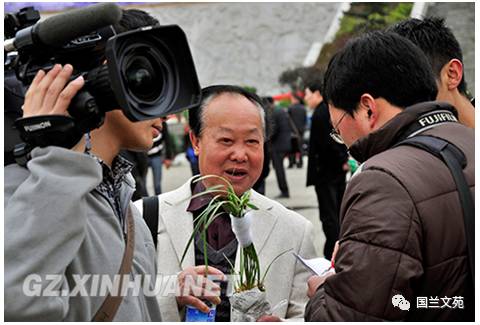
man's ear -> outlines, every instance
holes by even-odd
[[[441,73],[445,74],[447,84],[446,85],[449,91],[454,90],[457,88],[460,83],[462,79],[463,73],[463,65],[461,61],[457,59],[452,59],[443,67]]]
[[[360,114],[364,114],[366,119],[368,120],[368,124],[372,130],[376,124],[378,120],[378,108],[376,104],[375,99],[370,94],[366,93],[360,97],[359,106],[359,112]]]
[[[316,90],[314,93],[314,94],[318,100],[320,104],[323,100],[323,97],[319,90]]]
[[[191,129],[189,132],[189,137],[192,144],[192,148],[194,149],[195,156],[196,154],[198,157],[199,150],[199,139],[194,133]]]

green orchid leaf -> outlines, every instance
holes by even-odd
[[[250,203],[245,204],[248,205],[246,206],[253,210],[259,210],[259,208],[254,205]]]
[[[208,228],[216,218],[225,212],[235,217],[244,217],[244,213],[247,209],[256,210],[260,209],[252,203],[250,201],[252,191],[248,191],[239,196],[236,194],[232,185],[227,179],[217,175],[199,176],[194,178],[193,182],[201,181],[210,178],[219,178],[225,185],[218,184],[210,187],[200,193],[195,194],[192,198],[201,196],[207,194],[215,193],[215,195],[201,214],[195,219],[196,225],[194,228],[194,232],[190,238],[183,254],[181,263],[184,259],[188,248],[192,243],[196,233],[201,232],[202,239],[204,240],[204,248],[206,252],[206,232]],[[286,252],[279,255],[270,263],[262,279],[261,277],[260,262],[255,248],[253,244],[244,248],[240,247],[240,268],[238,273],[239,277],[235,284],[235,290],[238,291],[248,290],[257,287],[263,291],[264,289],[263,282],[265,277],[274,261]],[[204,259],[205,265],[208,265],[208,256],[204,255]],[[234,267],[224,255],[231,267],[233,272],[235,272]]]
[[[238,272],[235,271],[235,269],[234,265],[233,265],[225,254],[224,252],[223,255],[225,259],[229,265],[231,269],[231,273],[234,274],[238,275]]]
[[[205,225],[205,221],[208,217],[210,213],[210,212],[214,206],[216,201],[212,200],[204,211],[198,216],[194,219],[194,223],[196,223],[196,225],[193,232],[188,241],[184,251],[181,259],[180,264],[182,264],[187,253],[188,249],[192,243],[196,233],[198,233],[200,228],[204,223]]]
[[[267,267],[267,268],[261,281],[260,282],[262,285],[264,282],[265,278],[268,273],[270,268],[275,261],[282,256],[288,252],[293,250],[293,248],[289,248],[291,249],[286,250],[275,257],[270,263]]]

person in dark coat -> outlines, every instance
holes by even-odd
[[[280,195],[275,198],[289,198],[290,196],[283,162],[285,157],[291,151],[291,127],[289,126],[288,113],[284,108],[278,106],[274,108],[272,115],[273,128],[271,140],[271,157],[277,180],[278,186],[280,190]]]
[[[329,136],[332,129],[330,121],[330,116],[327,105],[323,100],[321,93],[322,83],[321,79],[317,78],[308,82],[305,92],[305,100],[310,107],[315,107],[311,122],[311,129],[310,133],[307,178],[307,186],[314,185],[318,203],[320,219],[326,239],[324,247],[324,257],[330,260],[332,255],[334,246],[338,238],[339,228],[339,216],[341,200],[345,190],[345,184],[346,172],[349,168],[347,163],[348,159],[347,149],[345,145],[336,142]]]
[[[253,187],[254,190],[263,195],[265,195],[266,191],[266,183],[265,181],[268,176],[270,172],[271,152],[270,154],[271,147],[271,143],[270,138],[272,130],[271,119],[274,107],[273,102],[274,102],[272,97],[263,97],[262,99],[263,107],[265,111],[265,119],[266,137],[265,141],[263,145],[264,155],[264,160],[263,165],[262,172],[259,178]]]
[[[459,123],[456,109],[448,103],[435,101],[437,94],[437,85],[427,57],[410,41],[397,34],[377,31],[365,34],[352,40],[331,59],[325,74],[323,95],[328,104],[333,126],[332,137],[345,142],[352,157],[363,164],[348,183],[342,203],[339,245],[334,260],[334,271],[323,276],[313,276],[308,280],[310,300],[306,307],[305,321],[475,321],[474,273],[469,264],[469,242],[465,234],[474,235],[474,229],[464,227],[464,212],[457,184],[444,161],[428,151],[412,146],[398,144],[405,139],[417,139],[421,136],[445,140],[464,154],[464,166],[456,169],[464,178],[474,205],[475,181],[475,131]]]
[[[159,136],[154,139],[154,143],[152,148],[148,152],[149,164],[152,169],[154,189],[156,195],[162,194],[162,189],[161,185],[162,181],[162,174],[163,164],[168,169],[171,165],[173,158],[174,158],[173,145],[168,129],[168,125],[164,119],[162,122],[162,131]]]
[[[293,128],[291,143],[292,141],[292,149],[289,155],[289,163],[288,168],[292,168],[295,164],[299,168],[303,168],[303,139],[305,131],[307,119],[307,112],[302,99],[298,95],[294,94],[291,97],[291,104],[288,108],[288,113],[291,120],[291,125]]]

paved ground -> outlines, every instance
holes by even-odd
[[[319,219],[318,204],[313,186],[305,187],[306,179],[306,157],[303,169],[292,168],[294,169],[286,169],[287,179],[290,191],[290,199],[279,199],[280,203],[294,210],[305,217],[313,223],[314,229],[314,242],[318,255],[323,252],[323,247],[325,239]],[[183,184],[192,175],[187,161],[182,156],[178,156],[171,168],[167,170],[164,168],[163,172],[162,187],[165,192],[176,188]],[[270,199],[280,194],[276,181],[273,167],[267,179],[266,188],[266,194]],[[149,193],[153,193],[153,182],[150,170],[147,179],[147,186]]]

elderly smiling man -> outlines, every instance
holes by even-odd
[[[254,212],[252,219],[252,238],[260,259],[262,273],[266,271],[266,266],[279,254],[289,249],[302,256],[309,258],[315,256],[312,238],[312,224],[300,215],[261,195],[250,189],[261,174],[263,163],[263,144],[265,140],[265,120],[263,108],[260,100],[257,96],[235,86],[213,86],[203,89],[201,105],[189,111],[189,120],[192,131],[190,135],[194,150],[199,159],[200,175],[216,175],[224,177],[231,182],[237,195],[252,191],[251,200],[260,210]],[[180,264],[180,259],[194,228],[194,218],[204,210],[210,201],[203,196],[191,199],[193,195],[212,185],[206,181],[194,183],[190,179],[181,187],[171,192],[159,195],[158,273],[162,275],[174,275],[178,273],[180,280],[187,275],[203,276],[205,268],[203,264],[203,254],[208,253],[210,274],[227,274],[230,269],[229,264],[238,264],[239,252],[237,240],[232,230],[228,214],[223,214],[208,228],[207,241],[207,252],[203,251],[203,241],[198,236],[187,252],[182,271]],[[272,307],[284,300],[289,302],[276,308],[273,316],[263,316],[261,320],[279,320],[279,318],[295,318],[302,319],[307,298],[307,287],[308,271],[298,264],[292,254],[286,254],[277,260],[265,280],[267,299]],[[160,295],[158,299],[162,309],[162,321],[179,321],[182,307],[188,304],[203,310],[209,310],[200,297],[188,296],[166,297]],[[216,321],[230,321],[230,305],[223,285],[220,303],[218,297],[205,298],[217,304]]]

